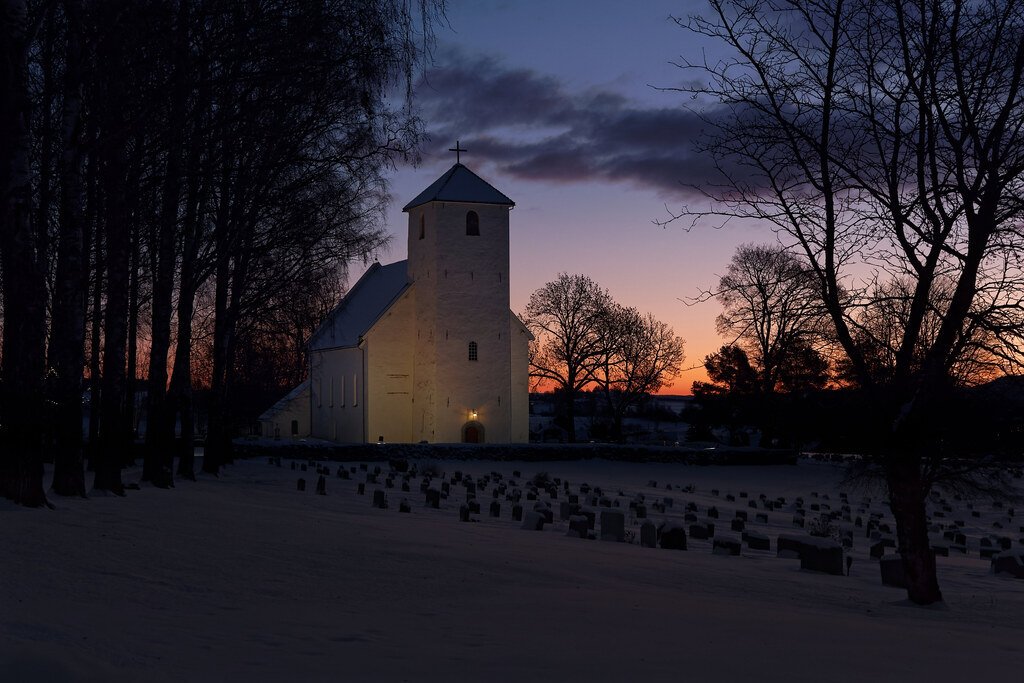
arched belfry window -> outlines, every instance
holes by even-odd
[[[474,341],[470,341],[468,347],[468,361],[478,361],[478,344]]]
[[[469,211],[466,216],[466,236],[480,236],[479,227],[479,215],[474,211]]]
[[[421,213],[419,221],[419,239],[425,239],[425,217]]]

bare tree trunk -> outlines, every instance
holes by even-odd
[[[26,6],[24,0],[5,0],[0,6],[0,148],[5,152],[0,158],[0,261],[3,278],[2,296],[4,312],[1,404],[3,423],[0,440],[4,447],[0,462],[0,495],[26,506],[36,507],[48,504],[43,487],[43,468],[41,446],[42,383],[45,364],[45,308],[46,298],[44,264],[40,259],[31,219],[31,149],[28,53],[31,38]]]
[[[177,233],[180,196],[183,127],[175,124],[170,130],[157,243],[151,318],[151,344],[148,377],[148,400],[146,442],[147,446],[143,470],[143,478],[162,488],[173,486],[173,458],[174,418],[167,399],[167,357],[170,346],[170,336],[175,265],[175,238]],[[172,80],[172,97],[169,121],[176,122],[183,120],[188,97],[187,76],[189,2],[180,0]]]
[[[908,599],[917,604],[926,605],[941,601],[942,596],[937,579],[935,559],[928,536],[928,522],[926,510],[926,500],[930,487],[924,480],[921,470],[921,458],[906,454],[888,456],[886,471],[892,509],[897,526],[899,549],[907,582]]]
[[[51,364],[57,379],[57,401],[56,448],[52,489],[57,495],[86,496],[82,451],[82,375],[84,356],[87,275],[84,236],[84,202],[82,177],[83,153],[81,108],[82,102],[82,63],[84,59],[81,28],[82,12],[81,0],[64,0],[67,25],[67,56],[65,63],[62,121],[63,154],[61,172],[61,204],[57,270],[54,291],[50,352]]]
[[[104,155],[103,192],[106,199],[105,216],[107,283],[107,299],[103,331],[104,338],[100,442],[96,457],[94,488],[122,495],[124,491],[121,475],[123,464],[128,458],[126,451],[130,445],[130,436],[125,418],[125,406],[128,390],[126,383],[126,347],[128,328],[130,250],[130,231],[126,191],[127,155],[126,123],[123,111],[118,105],[122,101],[125,57],[114,30],[100,47],[103,85],[100,89],[105,100],[101,123]],[[110,22],[115,26],[120,23],[115,18]]]
[[[98,183],[97,171],[98,159],[96,154],[90,154],[88,175],[90,224],[94,226],[93,243],[93,272],[90,339],[91,345],[89,362],[90,374],[90,397],[88,447],[90,471],[94,472],[99,448],[100,412],[100,405],[102,393],[101,378],[101,359],[103,307],[102,293],[106,268],[104,254],[104,235],[103,224],[100,219]]]
[[[128,277],[128,317],[127,321],[126,380],[124,408],[124,421],[128,439],[124,453],[124,465],[134,465],[134,442],[138,435],[136,409],[136,396],[139,388],[138,375],[138,323],[140,304],[139,297],[140,281],[140,252],[137,201],[139,187],[137,173],[133,172],[133,179],[129,184],[129,196],[134,198],[128,201],[133,205],[127,209],[126,216],[132,217],[129,228],[129,247],[130,262]]]

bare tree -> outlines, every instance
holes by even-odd
[[[647,396],[658,391],[678,376],[684,359],[683,340],[675,334],[672,328],[649,313],[645,315],[632,308],[614,305],[606,316],[603,331],[605,352],[594,372],[595,381],[603,394],[612,419],[612,436],[617,439],[622,437],[623,418],[629,409],[635,407]]]
[[[530,374],[537,382],[553,384],[564,396],[569,442],[575,442],[575,395],[593,382],[596,370],[607,355],[607,338],[603,331],[613,303],[608,292],[587,276],[563,274],[532,294],[523,319],[535,338],[530,345]]]
[[[744,349],[757,373],[761,392],[767,394],[795,383],[787,371],[795,369],[792,360],[798,357],[805,361],[822,342],[823,324],[827,323],[813,272],[791,253],[780,245],[763,245],[743,244],[736,250],[724,275],[720,278],[715,296],[724,309],[715,321],[719,333]]]
[[[967,467],[950,457],[932,437],[935,418],[959,379],[955,370],[965,351],[964,336],[976,328],[986,331],[988,352],[1010,366],[1017,364],[1024,325],[1021,213],[1024,208],[1024,100],[1024,6],[1002,0],[933,3],[886,0],[711,0],[709,14],[678,23],[731,48],[731,56],[720,62],[683,65],[701,72],[701,81],[685,89],[701,101],[717,103],[705,110],[709,133],[702,146],[719,161],[724,181],[704,189],[710,208],[692,207],[681,212],[695,220],[708,215],[754,218],[773,226],[800,250],[812,272],[837,345],[862,393],[865,431],[877,435],[871,452],[887,483],[911,600],[922,605],[942,600],[927,532],[925,500],[933,486],[962,480]],[[882,371],[867,356],[857,331],[885,301],[884,286],[896,280],[904,281],[908,294],[894,353]],[[946,301],[934,296],[943,281],[951,284]],[[938,325],[933,334],[927,331],[930,309]]]
[[[36,507],[48,504],[43,489],[42,435],[43,381],[45,358],[46,305],[45,260],[39,249],[39,225],[32,220],[31,135],[30,131],[31,103],[28,84],[30,46],[37,28],[30,19],[26,3],[21,0],[6,0],[0,4],[0,149],[4,150],[0,158],[0,269],[3,277],[2,296],[4,315],[0,399],[3,423],[0,427],[0,495],[23,505]]]

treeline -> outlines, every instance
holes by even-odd
[[[198,383],[210,389],[204,470],[214,474],[229,459],[236,426],[233,396],[256,375],[270,375],[284,385],[301,379],[303,340],[337,297],[346,263],[369,255],[386,241],[380,219],[386,196],[383,170],[415,153],[421,127],[411,107],[411,79],[431,46],[431,27],[443,11],[443,1],[367,0],[316,0],[309,2],[200,0],[109,2],[4,0],[0,6],[0,198],[0,264],[3,280],[3,340],[0,400],[0,494],[26,505],[45,505],[42,462],[53,458],[55,494],[84,496],[83,381],[90,391],[88,453],[96,490],[123,493],[122,468],[132,457],[135,378],[146,377],[146,442],[143,478],[158,486],[171,486],[174,455],[179,476],[192,477],[193,393]]]
[[[533,336],[529,349],[529,366],[534,391],[539,387],[552,387],[562,407],[558,420],[564,428],[569,442],[576,442],[576,398],[584,391],[591,390],[601,396],[609,421],[605,430],[612,441],[622,441],[624,415],[679,376],[684,358],[684,342],[668,324],[615,301],[609,292],[589,277],[578,274],[561,273],[556,280],[549,282],[532,294],[522,318]]]

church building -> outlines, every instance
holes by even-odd
[[[510,443],[528,441],[528,329],[509,308],[509,214],[515,203],[462,164],[457,163],[403,208],[408,215],[408,260],[386,265],[375,263],[352,288],[312,336],[309,343],[310,375],[308,388],[309,432],[313,437],[342,442],[438,442]]]

